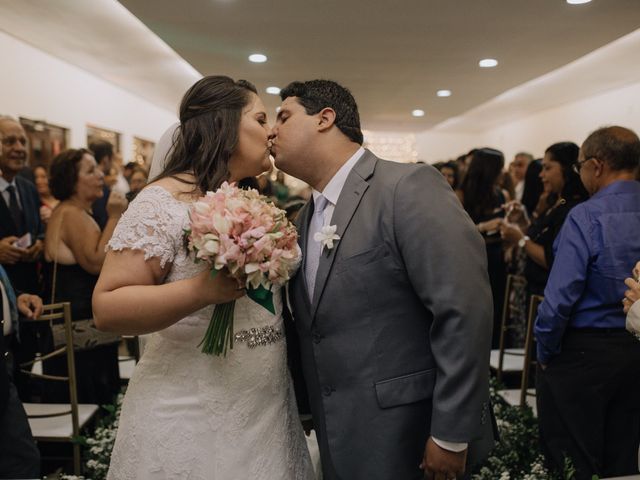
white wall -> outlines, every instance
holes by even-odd
[[[86,147],[86,125],[89,124],[121,133],[121,151],[125,163],[131,159],[133,148],[133,135],[156,142],[167,127],[177,120],[176,114],[158,107],[153,104],[79,68],[65,62],[0,31],[0,58],[3,70],[0,74],[0,114],[41,120],[70,129],[69,148]]]
[[[527,151],[538,157],[542,157],[545,149],[552,144],[561,141],[572,141],[580,145],[592,131],[602,126],[615,124],[630,128],[640,135],[640,83],[635,83],[628,86],[531,114],[523,114],[523,118],[487,130],[480,133],[444,133],[429,131],[416,135],[416,146],[418,157],[431,163],[448,158],[453,158],[475,147],[490,146],[504,151],[507,162],[511,161],[516,152]]]
[[[494,128],[482,134],[487,143],[502,149],[508,160],[512,159],[514,154],[521,150],[529,151],[537,157],[541,157],[548,146],[559,141],[572,141],[580,145],[591,132],[602,126],[615,124],[629,128],[640,134],[640,82],[629,86],[530,115],[520,120]]]
[[[448,133],[432,131],[415,134],[416,142],[417,158],[428,163],[434,163],[440,161],[454,160],[459,156],[478,146],[489,146],[484,144],[481,135],[470,133]]]

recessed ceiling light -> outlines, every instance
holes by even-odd
[[[270,86],[266,88],[266,93],[274,95],[278,95],[279,94],[281,90],[279,87],[274,86]]]
[[[267,57],[265,55],[261,54],[253,54],[248,57],[249,61],[253,62],[254,63],[263,63],[267,61]]]
[[[437,92],[437,96],[440,97],[448,97],[452,95],[452,92],[449,90],[443,89],[445,90],[438,90]]]
[[[566,0],[568,4],[572,5],[576,5],[589,3],[592,1],[590,0]]]
[[[423,117],[425,114],[424,110],[418,109],[416,109],[412,111],[412,116],[417,117]]]
[[[479,66],[483,68],[490,68],[494,67],[498,65],[498,61],[496,59],[486,58],[488,59],[483,59],[479,61]]]

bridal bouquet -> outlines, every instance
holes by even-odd
[[[224,269],[246,287],[248,297],[275,314],[272,290],[273,285],[281,286],[286,283],[300,262],[300,254],[297,244],[297,233],[295,227],[287,220],[285,212],[271,203],[254,189],[244,190],[226,182],[216,191],[207,193],[192,205],[190,212],[190,228],[185,231],[189,250],[195,253],[195,262],[207,262],[214,276]],[[216,305],[207,331],[201,343],[203,353],[227,356],[227,348],[233,348],[233,317],[235,301],[224,304]]]

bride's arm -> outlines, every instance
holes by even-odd
[[[208,270],[194,277],[166,284],[161,284],[169,268],[168,264],[161,268],[159,259],[155,257],[145,260],[143,251],[126,249],[116,252],[109,250],[93,295],[93,310],[96,326],[101,330],[115,332],[126,335],[138,335],[160,330],[172,325],[182,318],[208,305],[228,302],[245,295],[245,290],[238,290],[238,285],[235,280],[222,273],[212,278]]]

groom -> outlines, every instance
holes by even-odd
[[[442,176],[430,166],[385,162],[361,147],[363,141],[357,106],[350,92],[333,81],[293,82],[280,93],[283,100],[272,135],[275,166],[313,186],[313,198],[299,214],[298,219],[304,264],[290,285],[291,304],[308,395],[320,449],[324,479],[363,480],[448,479],[461,478],[470,461],[482,460],[494,443],[488,394],[489,357],[492,322],[492,305],[483,240]]]

